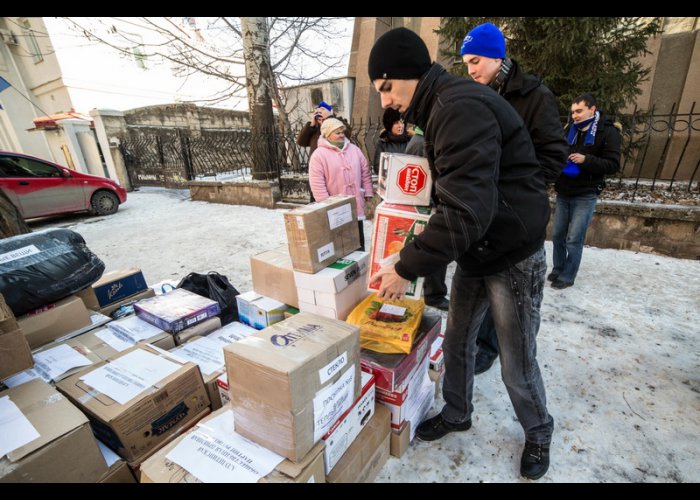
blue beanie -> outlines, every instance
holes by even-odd
[[[506,59],[505,40],[503,35],[499,28],[490,23],[485,23],[474,28],[465,37],[460,51],[461,55],[470,54],[488,57]]]
[[[322,107],[326,109],[330,112],[332,112],[332,107],[324,101],[321,101],[318,106],[318,108]]]

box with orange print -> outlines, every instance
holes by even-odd
[[[428,160],[423,157],[398,153],[381,153],[380,158],[378,185],[378,193],[386,202],[410,205],[425,206],[430,205],[430,198],[432,186],[432,179]]]
[[[430,217],[431,212],[429,207],[404,205],[382,202],[377,206],[374,219],[370,260],[370,276],[377,272],[383,266],[392,264],[398,261],[401,249],[423,231]],[[411,282],[406,293],[406,297],[417,300],[421,297],[424,278],[420,277]],[[379,291],[380,281],[369,284],[369,291]]]

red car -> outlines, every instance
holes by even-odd
[[[126,190],[114,181],[103,177],[78,172],[62,166],[33,156],[17,153],[0,151],[0,188],[16,206],[24,219],[88,210],[99,215],[109,215],[115,213],[120,205],[126,201],[127,195]]]

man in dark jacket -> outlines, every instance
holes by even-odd
[[[446,403],[441,412],[417,426],[416,435],[423,441],[436,440],[451,432],[468,430],[471,426],[472,403],[477,330],[487,306],[491,306],[502,351],[503,378],[516,414],[524,430],[526,442],[521,459],[521,475],[533,479],[541,477],[548,470],[553,421],[547,410],[544,385],[536,358],[536,342],[546,265],[543,246],[549,209],[544,179],[526,128],[515,110],[492,89],[448,74],[442,66],[431,61],[427,48],[418,35],[405,28],[397,28],[382,35],[371,50],[368,65],[369,77],[380,96],[383,108],[391,107],[403,113],[406,122],[414,123],[424,130],[424,148],[432,172],[438,204],[424,231],[401,250],[398,263],[381,268],[370,280],[381,280],[379,299],[402,298],[411,279],[433,273],[441,266],[456,260],[457,266],[452,282],[451,297],[443,347],[447,361],[443,394]]]
[[[552,288],[563,289],[573,285],[580,265],[586,233],[594,212],[598,196],[605,186],[604,176],[614,174],[619,169],[620,155],[620,133],[611,120],[603,115],[597,110],[595,98],[590,94],[584,94],[575,98],[571,108],[572,122],[567,130],[567,138],[571,148],[567,163],[555,185],[557,194],[552,234],[553,248],[553,268],[548,278],[552,283]]]
[[[557,103],[551,91],[536,77],[522,71],[516,61],[506,57],[506,48],[505,39],[499,28],[489,22],[473,28],[465,37],[461,49],[463,60],[467,66],[469,74],[474,81],[491,87],[506,99],[522,118],[533,142],[537,158],[548,184],[556,181],[566,163],[568,148],[558,110]],[[497,358],[499,351],[497,337],[491,313],[488,309],[477,336],[477,351],[475,373],[479,374],[488,370]],[[426,298],[434,284],[432,279],[426,278]]]

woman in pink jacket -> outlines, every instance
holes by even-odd
[[[365,251],[363,224],[365,217],[364,206],[365,198],[372,198],[373,192],[370,168],[364,155],[360,149],[349,141],[344,134],[345,126],[340,120],[333,118],[328,118],[322,123],[318,147],[311,156],[309,162],[309,181],[315,200],[320,201],[334,195],[354,195],[356,200],[361,250]]]

